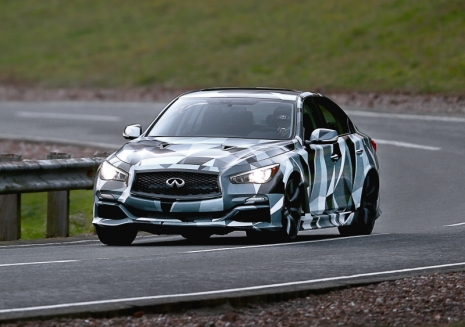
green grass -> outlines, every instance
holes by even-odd
[[[21,195],[21,239],[33,239],[44,238],[46,233],[47,197],[47,193],[29,193]],[[92,213],[93,195],[92,191],[82,190],[70,192],[70,210],[69,235],[73,236],[93,233],[93,228],[91,223],[92,219]]]
[[[329,91],[402,91],[416,93],[437,93],[460,94],[465,90],[465,2],[461,0],[414,1],[408,0],[354,0],[350,1],[260,0],[205,0],[191,1],[169,0],[140,0],[136,2],[121,0],[40,1],[34,0],[0,0],[0,81],[7,83],[30,83],[50,87],[134,87],[155,85],[170,87],[246,86],[274,86]]]

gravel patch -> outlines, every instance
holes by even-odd
[[[65,153],[70,153],[72,158],[90,158],[98,156],[105,157],[114,151],[110,149],[106,149],[90,147],[85,147],[70,145],[58,144],[42,142],[17,141],[8,139],[10,140],[0,140],[0,154],[20,154],[23,160],[43,160],[47,159],[47,155],[52,152]]]
[[[159,314],[146,314],[141,311],[135,312],[133,316],[107,319],[70,319],[64,318],[40,321],[29,321],[0,325],[5,327],[34,326],[129,326],[133,327],[146,326],[206,326],[210,327],[257,326],[445,326],[465,320],[465,271],[408,278],[360,287],[354,287],[277,303],[251,305],[241,308],[234,308],[229,305],[213,308],[208,308],[181,313]]]
[[[398,113],[405,113],[461,116],[465,115],[465,95],[442,95],[428,94],[420,95],[348,92],[342,93],[330,93],[322,92],[341,106],[356,108],[360,110],[365,110]],[[101,89],[85,89],[81,88],[67,89],[49,89],[38,87],[0,85],[0,101],[68,101],[72,100],[89,101],[168,101],[190,89],[179,88],[153,87],[139,88]]]
[[[364,93],[346,93],[344,94],[329,94],[328,96],[343,107],[357,108],[359,110],[364,110],[376,112],[401,113],[409,114],[430,115],[465,116],[465,96],[424,95],[392,94]]]
[[[89,89],[82,88],[62,89],[50,89],[38,87],[34,87],[13,85],[4,85],[0,84],[0,100],[7,101],[71,101],[75,100],[84,101],[139,101],[143,102],[147,101],[170,101],[176,96],[188,91],[188,89],[176,88],[153,87],[149,88],[130,88],[108,89],[99,89],[95,88]]]

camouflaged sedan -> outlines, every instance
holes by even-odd
[[[188,92],[173,100],[143,132],[140,125],[126,126],[123,135],[129,142],[107,158],[101,166],[95,185],[94,224],[100,241],[109,245],[127,245],[132,243],[139,230],[155,234],[179,234],[188,239],[199,240],[209,238],[212,234],[223,235],[235,231],[244,231],[248,237],[257,239],[264,235],[273,236],[281,240],[294,240],[299,231],[336,227],[342,236],[370,234],[379,215],[379,171],[375,142],[367,135],[359,131],[346,114],[331,100],[317,93],[280,89],[254,88],[218,88]]]

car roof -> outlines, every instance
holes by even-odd
[[[273,99],[290,100],[296,100],[298,96],[299,96],[305,93],[308,97],[312,93],[289,89],[275,88],[261,87],[251,88],[232,88],[230,87],[226,88],[210,88],[197,90],[188,92],[180,96],[189,98],[194,97],[235,97],[266,98]],[[319,95],[318,93],[313,95]]]

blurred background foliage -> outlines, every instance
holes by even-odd
[[[170,0],[85,0],[73,1],[51,0],[0,0],[0,84],[39,85],[43,87],[138,87],[155,86],[190,88],[217,86],[263,86],[288,87],[328,92],[343,91],[366,91],[458,94],[464,91],[465,71],[465,0],[345,0],[312,1],[308,0],[198,0],[194,1]]]

